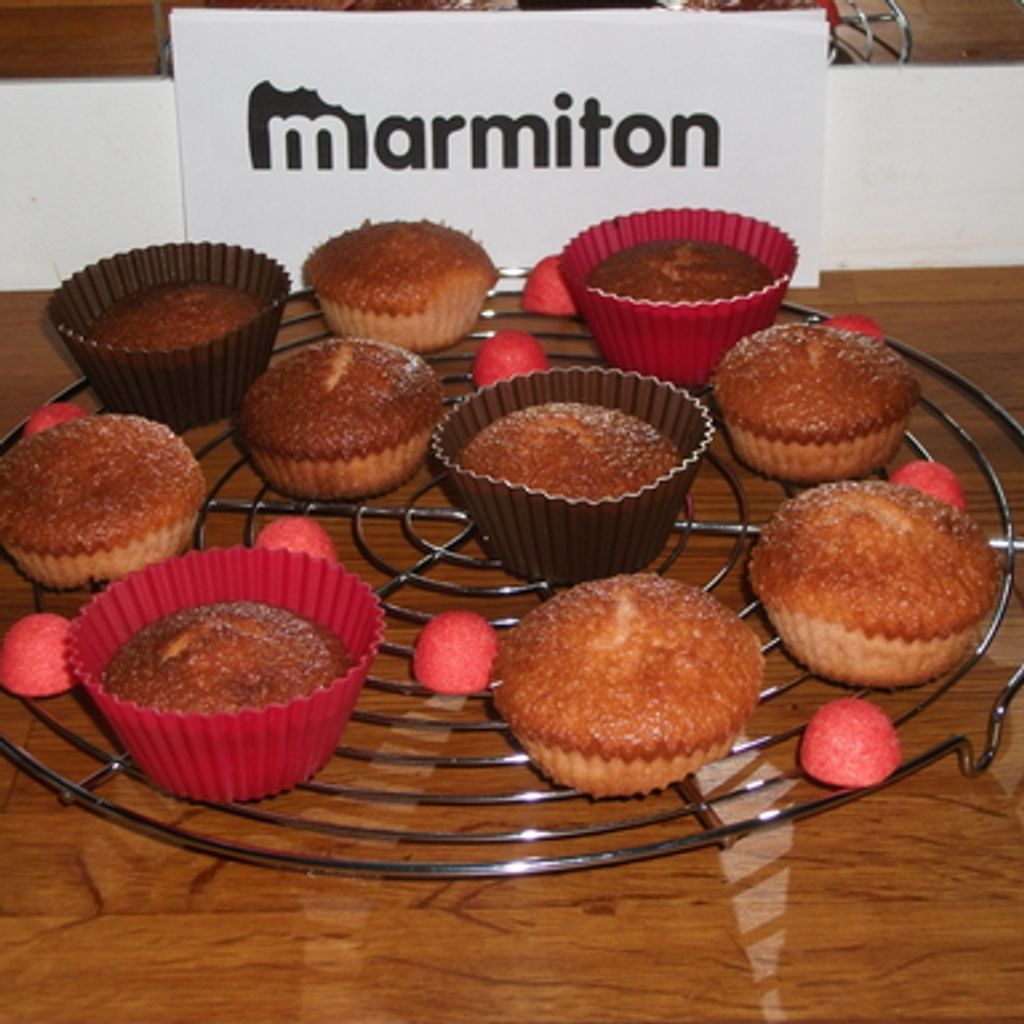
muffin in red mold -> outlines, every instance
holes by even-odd
[[[654,376],[678,384],[693,386],[706,384],[721,357],[741,337],[770,325],[775,319],[797,264],[798,247],[788,234],[768,222],[722,210],[684,208],[641,211],[603,221],[582,231],[567,244],[561,255],[561,269],[578,308],[605,360],[616,367]],[[626,248],[672,240],[725,246],[755,259],[769,269],[771,280],[759,288],[726,297],[680,301],[652,301],[609,292],[588,284],[587,278],[600,263]]]
[[[108,411],[137,413],[166,423],[179,433],[232,415],[249,384],[267,367],[290,288],[290,278],[284,267],[266,254],[227,243],[198,242],[155,245],[109,256],[66,278],[50,299],[47,314],[80,369]]]
[[[209,801],[251,800],[282,792],[312,777],[328,762],[347,723],[380,644],[384,625],[382,608],[369,587],[354,574],[323,559],[278,549],[236,547],[193,552],[149,567],[115,583],[94,597],[73,620],[69,636],[69,659],[73,670],[138,767],[155,783],[179,797]],[[143,627],[179,610],[222,602],[260,602],[290,611],[324,627],[340,639],[350,662],[348,672],[326,685],[287,701],[205,713],[156,709],[114,696],[104,686],[105,672],[118,649]]]

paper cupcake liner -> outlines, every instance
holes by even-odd
[[[518,376],[477,391],[459,403],[435,430],[431,451],[448,473],[480,530],[485,548],[512,575],[564,584],[643,569],[662,551],[715,430],[708,408],[684,390],[653,378],[601,367],[574,367]],[[457,457],[472,437],[493,421],[516,410],[549,402],[578,402],[616,408],[647,421],[677,445],[684,458],[678,467],[648,486],[622,497],[598,500],[570,500],[461,469]]]
[[[288,789],[317,773],[332,755],[381,643],[384,625],[383,610],[370,589],[356,575],[326,561],[282,550],[239,547],[198,551],[154,565],[113,584],[92,599],[72,622],[68,652],[72,668],[139,768],[156,784],[181,797],[218,802],[256,799]],[[281,705],[212,714],[192,714],[148,709],[107,693],[102,685],[105,668],[122,643],[146,624],[187,606],[230,600],[253,600],[280,606],[321,623],[340,636],[353,662],[349,672],[327,687]]]
[[[721,357],[740,338],[773,323],[797,263],[798,250],[791,237],[767,222],[715,209],[669,209],[639,212],[601,222],[583,231],[569,242],[561,254],[561,269],[577,306],[605,360],[613,366],[655,376],[674,383],[692,386],[706,384]],[[721,243],[748,253],[767,265],[775,276],[773,283],[760,291],[731,299],[678,303],[658,303],[617,297],[587,286],[584,280],[591,269],[614,252],[640,243],[672,239],[686,239]]]
[[[65,280],[51,298],[47,313],[75,361],[108,411],[137,413],[166,423],[178,433],[232,415],[249,384],[268,366],[291,281],[285,269],[270,257],[251,250],[226,244],[205,242],[162,245],[128,251],[99,261]],[[90,339],[89,330],[98,317],[119,300],[158,285],[212,282],[240,288],[263,300],[264,310],[243,328],[192,346],[164,351],[126,350]]]

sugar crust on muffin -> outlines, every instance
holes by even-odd
[[[60,589],[78,587],[92,580],[110,580],[177,553],[188,546],[206,491],[204,474],[188,446],[165,425],[134,415],[109,414],[87,416],[59,424],[20,441],[0,461],[0,542],[25,573],[45,586]]]
[[[1001,575],[998,559],[978,525],[960,510],[921,492],[870,479],[823,484],[783,503],[761,533],[749,560],[749,580],[788,651],[812,672],[837,681],[866,686],[894,686],[920,683],[956,667],[977,641],[996,600]]]
[[[124,297],[103,311],[89,329],[90,340],[126,350],[163,351],[207,342],[235,331],[254,320],[265,306],[259,297],[238,287],[215,283],[196,282],[192,283],[158,285]]]
[[[642,489],[679,466],[683,458],[675,444],[648,422],[619,409],[578,402],[548,402],[518,410],[493,421],[471,439],[456,459],[462,469],[572,500],[598,500],[617,497]]]
[[[705,591],[650,573],[635,573],[589,581],[563,592],[527,614],[503,639],[497,665],[496,706],[539,769],[556,781],[596,796],[629,796],[662,788],[726,753],[756,706],[763,678],[764,660],[756,634],[742,619]]]
[[[392,489],[412,475],[423,461],[432,431],[443,412],[441,383],[434,372],[418,355],[399,347],[365,339],[335,338],[305,349],[270,367],[248,390],[242,401],[239,419],[240,434],[258,470],[278,489],[306,498],[362,497]]]
[[[142,707],[193,714],[214,714],[285,703],[329,684],[346,674],[352,662],[340,638],[330,630],[293,611],[258,601],[222,601],[183,608],[151,622],[127,639],[115,653],[104,673],[103,685],[108,693]]]
[[[588,272],[585,283],[608,294],[640,301],[662,303],[701,302],[732,298],[759,291],[773,283],[775,276],[769,268],[755,257],[736,248],[717,242],[683,239],[649,241],[628,246],[609,255]]]
[[[327,240],[311,253],[305,263],[305,274],[318,299],[329,327],[336,334],[373,338],[423,353],[453,345],[473,326],[487,293],[497,280],[497,271],[483,247],[467,234],[447,226],[424,220],[369,222]]]
[[[896,453],[920,393],[920,384],[902,357],[881,342],[857,333],[808,324],[778,324],[741,339],[722,359],[713,376],[714,394],[737,456],[756,471],[795,482],[814,483],[863,476],[885,464]]]

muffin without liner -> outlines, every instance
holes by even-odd
[[[334,333],[375,339],[420,352],[436,351],[456,343],[474,324],[487,293],[497,280],[497,271],[484,249],[464,232],[425,220],[417,222],[395,221],[368,223],[323,242],[305,261],[305,274],[319,301],[328,325]]]
[[[432,431],[442,414],[442,388],[436,374],[419,356],[402,348],[365,339],[335,338],[309,347],[274,364],[248,390],[242,402],[239,418],[240,437],[260,473],[278,490],[305,498],[320,499],[361,497],[391,490],[412,475],[423,461]]]
[[[907,487],[872,480],[825,483],[781,504],[753,547],[749,565],[750,581],[787,650],[814,674],[849,684],[886,687],[921,683],[952,669],[967,658],[995,604],[1001,575],[998,557],[975,522],[953,505]]]
[[[807,324],[779,324],[744,338],[724,356],[713,377],[715,396],[737,456],[758,472],[796,482],[815,483],[863,476],[884,465],[896,453],[920,394],[920,385],[904,360],[884,343],[857,333]]]
[[[555,781],[598,797],[640,795],[664,787],[726,754],[758,702],[765,664],[757,636],[739,617],[706,591],[652,574],[641,573],[588,581],[560,594],[528,613],[502,640],[497,667],[496,707],[539,769]]]
[[[205,477],[189,447],[164,424],[131,415],[97,414],[68,421],[18,441],[0,460],[0,543],[27,576],[50,588],[73,588],[95,581],[116,579],[145,565],[178,554],[190,544],[197,517],[206,495]]]

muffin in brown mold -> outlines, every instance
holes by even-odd
[[[723,358],[713,377],[714,393],[736,455],[748,466],[767,475],[794,482],[815,483],[864,476],[884,465],[897,451],[920,394],[919,382],[903,359],[883,342],[857,333],[810,324],[779,324],[741,339]]]
[[[337,338],[309,347],[271,366],[246,392],[239,414],[240,437],[257,469],[274,487],[286,493],[310,499],[357,498],[385,492],[404,482],[422,464],[433,428],[442,416],[442,387],[435,373],[418,355],[396,346],[363,339]]]
[[[278,262],[254,250],[221,243],[170,243],[136,249],[101,260],[66,279],[50,300],[48,314],[76,362],[106,408],[114,412],[137,413],[166,423],[178,432],[233,415],[247,386],[268,364],[291,283],[288,274]]]
[[[370,222],[327,240],[308,256],[304,270],[330,328],[336,334],[371,338],[420,352],[434,351],[454,344],[474,325],[487,293],[497,280],[497,271],[483,247],[468,235],[451,227],[424,220],[416,222],[404,221]]]
[[[977,523],[952,505],[915,490],[875,480],[825,483],[783,503],[762,531],[749,562],[750,582],[787,650],[814,674],[849,684],[883,687],[918,684],[948,671],[964,661],[979,639],[996,601],[1001,575],[998,558]]]
[[[188,283],[161,285],[120,299],[98,316],[90,328],[90,336],[95,341],[129,351],[162,351],[193,346],[213,336],[222,336],[239,329],[259,314],[263,304],[257,296],[234,287],[221,284]]]
[[[333,683],[347,672],[352,662],[340,638],[333,631],[293,611],[263,602],[243,600],[216,602],[179,609],[144,626],[118,649],[103,673],[103,687],[111,696],[159,711],[175,711],[191,714],[212,714],[282,704]]]
[[[642,573],[591,580],[561,593],[528,613],[502,640],[497,665],[496,707],[538,768],[556,782],[598,797],[640,795],[666,786],[727,753],[758,702],[765,662],[755,632],[738,616],[707,592],[654,574]]]
[[[457,404],[436,430],[430,446],[479,529],[484,547],[511,575],[564,583],[644,569],[662,552],[679,515],[685,516],[686,497],[715,431],[708,407],[687,392],[660,380],[601,367],[556,368],[512,378],[475,392]],[[548,406],[521,418],[527,429],[505,445],[488,446],[487,458],[472,468],[463,462],[463,453],[491,425],[518,412]],[[627,473],[616,445],[625,439],[643,468],[643,483],[634,469]],[[589,424],[564,415],[564,406],[592,407]],[[533,486],[498,475],[514,472],[513,462],[526,469]],[[571,482],[563,476],[573,461],[588,463],[571,468]],[[670,466],[666,444],[678,453]],[[617,432],[606,433],[609,423],[618,423]],[[559,416],[551,416],[551,406],[563,408]],[[498,464],[496,449],[507,448]],[[647,478],[664,464],[663,474]]]
[[[648,486],[680,464],[683,458],[677,446],[647,421],[614,408],[575,402],[550,402],[521,409],[493,421],[471,440],[457,458],[462,469],[569,499],[599,500],[618,497]]]
[[[52,589],[74,588],[95,580],[113,580],[153,562],[179,553],[189,545],[206,489],[203,472],[188,446],[165,425],[137,416],[113,414],[88,416],[62,423],[18,442],[0,460],[0,543],[26,575]]]
[[[776,276],[763,262],[742,250],[717,242],[686,239],[663,239],[636,244],[610,254],[587,273],[585,283],[608,294],[639,301],[668,303],[710,301],[730,298],[758,291],[772,284]]]

